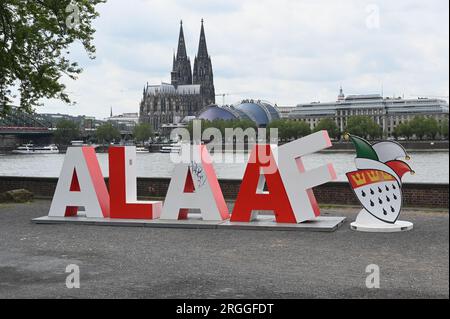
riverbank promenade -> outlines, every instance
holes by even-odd
[[[400,218],[414,223],[414,231],[395,234],[361,233],[350,230],[349,223],[355,219],[359,207],[323,208],[323,216],[346,216],[348,221],[333,233],[236,230],[226,229],[176,229],[128,227],[106,227],[79,225],[35,225],[31,219],[47,215],[51,201],[38,200],[28,204],[0,204],[0,298],[252,298],[449,298],[449,210],[420,210],[405,209]],[[80,267],[80,289],[66,288],[66,267],[72,263]],[[376,264],[380,270],[380,289],[369,289],[366,285],[366,266]]]

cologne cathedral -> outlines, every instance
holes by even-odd
[[[198,51],[194,61],[194,69],[191,68],[191,61],[187,54],[182,21],[180,24],[180,30],[177,51],[173,58],[173,66],[171,74],[171,83],[162,83],[158,85],[145,85],[143,93],[143,98],[140,105],[140,123],[150,123],[156,131],[160,131],[165,126],[176,125],[188,116],[196,116],[204,107],[215,103],[215,92],[213,78],[213,73],[211,59],[208,53],[203,22],[202,19]]]

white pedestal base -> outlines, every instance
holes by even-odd
[[[394,224],[386,223],[376,218],[364,209],[359,213],[355,222],[351,223],[351,229],[354,230],[364,232],[386,232],[384,233],[393,232],[401,232],[408,231],[413,229],[413,223],[404,221],[398,221]]]
[[[33,219],[32,222],[36,224],[76,224],[102,226],[142,227],[163,228],[181,228],[204,229],[234,229],[257,230],[282,231],[303,231],[334,232],[347,221],[345,217],[334,217],[320,216],[314,220],[298,224],[277,224],[273,216],[259,216],[257,220],[250,223],[233,223],[228,220],[222,221],[203,221],[200,214],[189,214],[188,220],[164,220],[160,219],[148,220],[113,219],[107,218],[68,217],[50,217],[46,216]]]

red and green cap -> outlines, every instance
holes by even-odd
[[[361,158],[379,161],[379,158],[376,152],[370,143],[366,140],[360,137],[352,135],[347,133],[347,134],[343,135],[346,140],[351,140],[355,147],[356,148],[357,158]]]
[[[357,158],[363,159],[367,159],[375,161],[380,161],[380,158],[377,152],[371,144],[366,140],[360,137],[352,135],[347,133],[343,136],[347,140],[351,140],[355,147],[357,155]],[[400,179],[404,176],[405,173],[409,172],[413,175],[415,173],[408,164],[402,161],[393,159],[395,160],[386,161],[384,164],[390,168],[397,174]]]

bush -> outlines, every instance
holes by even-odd
[[[34,197],[34,194],[29,191],[25,189],[18,189],[14,190],[11,190],[0,194],[0,202],[4,202],[20,203],[24,203],[32,201]]]

